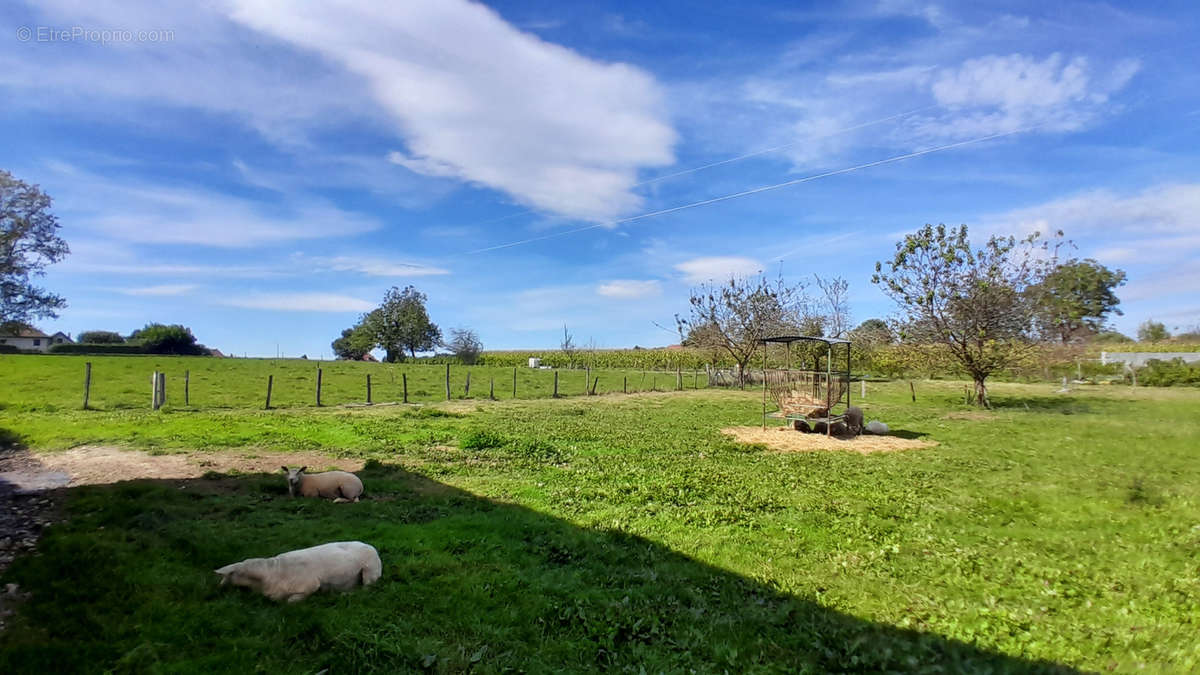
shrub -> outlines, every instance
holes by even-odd
[[[146,353],[141,345],[133,344],[55,344],[50,347],[49,352],[59,354],[142,354]]]
[[[130,341],[139,344],[146,353],[161,354],[190,355],[200,355],[207,354],[208,350],[196,343],[196,339],[189,328],[178,324],[168,325],[152,323],[130,336]]]
[[[1147,386],[1200,385],[1200,363],[1189,364],[1181,358],[1176,358],[1169,361],[1154,359],[1150,360],[1145,367],[1138,370],[1138,383]]]
[[[118,333],[111,331],[105,331],[97,330],[95,331],[84,331],[77,336],[77,343],[84,344],[121,344],[125,343],[125,338]]]

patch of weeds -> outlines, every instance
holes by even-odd
[[[1134,478],[1127,490],[1126,501],[1130,504],[1139,506],[1162,507],[1165,503],[1165,499],[1159,490],[1153,486],[1146,483],[1143,477],[1139,476]]]
[[[508,439],[504,436],[498,433],[487,430],[475,430],[467,433],[461,440],[459,444],[460,448],[469,450],[498,448],[503,446],[508,443]]]
[[[513,453],[523,458],[553,463],[563,460],[563,453],[552,444],[540,439],[526,438],[511,443]]]
[[[460,418],[467,416],[464,414],[431,407],[421,407],[415,411],[407,413],[407,416],[419,418]]]

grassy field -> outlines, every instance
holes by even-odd
[[[188,481],[141,481],[71,489],[63,506],[70,520],[48,530],[36,556],[19,559],[2,580],[34,592],[0,643],[0,671],[261,672],[550,672],[606,670],[641,672],[784,672],[837,670],[1028,671],[1063,669],[1177,672],[1200,670],[1200,391],[1095,387],[1063,395],[1044,385],[996,384],[994,412],[980,412],[961,405],[962,383],[919,383],[914,404],[904,383],[873,385],[865,408],[899,433],[939,442],[934,448],[873,455],[839,452],[783,454],[731,443],[719,429],[759,423],[758,393],[706,391],[548,400],[454,402],[418,407],[331,409],[68,410],[1,392],[0,432],[45,452],[85,443],[109,443],[167,453],[205,447],[257,453],[303,449],[373,459],[362,474],[370,499],[354,506],[289,500],[280,475],[215,475]],[[211,569],[232,561],[341,539],[360,539],[378,547],[386,569],[378,586],[348,595],[321,595],[287,606],[218,586]]]
[[[317,367],[322,369],[322,404],[330,406],[366,402],[366,375],[371,374],[373,402],[401,402],[406,376],[409,402],[445,401],[445,366],[289,359],[242,359],[199,357],[144,356],[0,355],[0,406],[10,410],[54,412],[80,408],[83,402],[85,362],[93,363],[89,407],[103,411],[149,408],[152,372],[159,371],[167,376],[167,407],[177,409],[264,408],[268,378],[273,375],[272,408],[316,407]],[[493,380],[496,399],[513,399],[514,367],[451,366],[451,399],[465,399],[468,372],[471,378],[470,398],[488,398]],[[596,369],[590,375],[598,379],[597,393],[627,390],[631,392],[674,390],[679,383],[675,372],[652,372]],[[517,399],[547,398],[553,394],[555,372],[541,369],[515,368]],[[586,370],[559,370],[559,392],[561,396],[585,395]],[[683,371],[681,377],[684,388],[706,387],[705,372]],[[188,402],[184,401],[185,373],[189,373]]]

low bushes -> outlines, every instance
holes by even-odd
[[[59,354],[143,354],[147,353],[141,345],[133,344],[110,344],[106,343],[92,344],[80,343],[82,344],[56,344],[50,347],[50,353]]]
[[[1200,363],[1189,364],[1179,357],[1168,361],[1154,359],[1149,361],[1146,366],[1138,370],[1138,384],[1146,386],[1200,385]]]

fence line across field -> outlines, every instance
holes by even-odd
[[[280,398],[294,398],[296,389],[280,387],[285,381],[309,381],[312,405],[319,407],[330,405],[371,405],[388,403],[377,399],[382,385],[379,376],[386,373],[394,384],[399,374],[399,402],[410,403],[409,376],[423,369],[437,369],[443,374],[444,400],[471,399],[472,371],[484,370],[489,379],[486,397],[475,396],[480,400],[497,400],[494,373],[508,369],[492,366],[437,366],[418,364],[395,366],[388,364],[390,371],[367,373],[325,372],[326,368],[316,366],[310,380],[294,370],[283,368],[267,374],[265,399],[258,399],[264,409],[306,407],[296,402],[280,404]],[[563,388],[565,376],[581,376],[582,386],[577,395],[594,396],[609,393],[633,393],[679,391],[720,386],[718,370],[706,365],[704,370],[691,369],[689,382],[687,373],[681,366],[674,369],[655,369],[532,368],[526,370],[526,376],[535,381],[526,383],[532,393],[529,399],[556,398],[571,395]],[[250,401],[229,404],[228,397],[223,399],[223,405],[206,406],[203,400],[206,393],[217,389],[201,374],[196,392],[192,392],[192,373],[190,368],[183,372],[182,407],[255,408]],[[97,410],[95,392],[104,389],[104,372],[85,362],[83,401],[83,410]],[[152,410],[159,410],[168,404],[166,371],[155,370],[150,373]],[[352,377],[365,384],[362,396],[344,400],[345,381]],[[620,388],[601,389],[601,371],[614,372],[620,374]],[[521,368],[513,367],[511,399],[521,399]],[[417,394],[425,402],[434,402],[439,399],[422,389]],[[338,389],[337,400],[329,400],[326,389],[331,385]],[[112,399],[105,396],[101,398],[101,409],[114,407]],[[659,387],[658,375],[670,376],[670,385]],[[630,378],[630,373],[641,373],[641,379]],[[460,376],[461,390],[453,386]],[[128,407],[120,402],[115,407]]]

